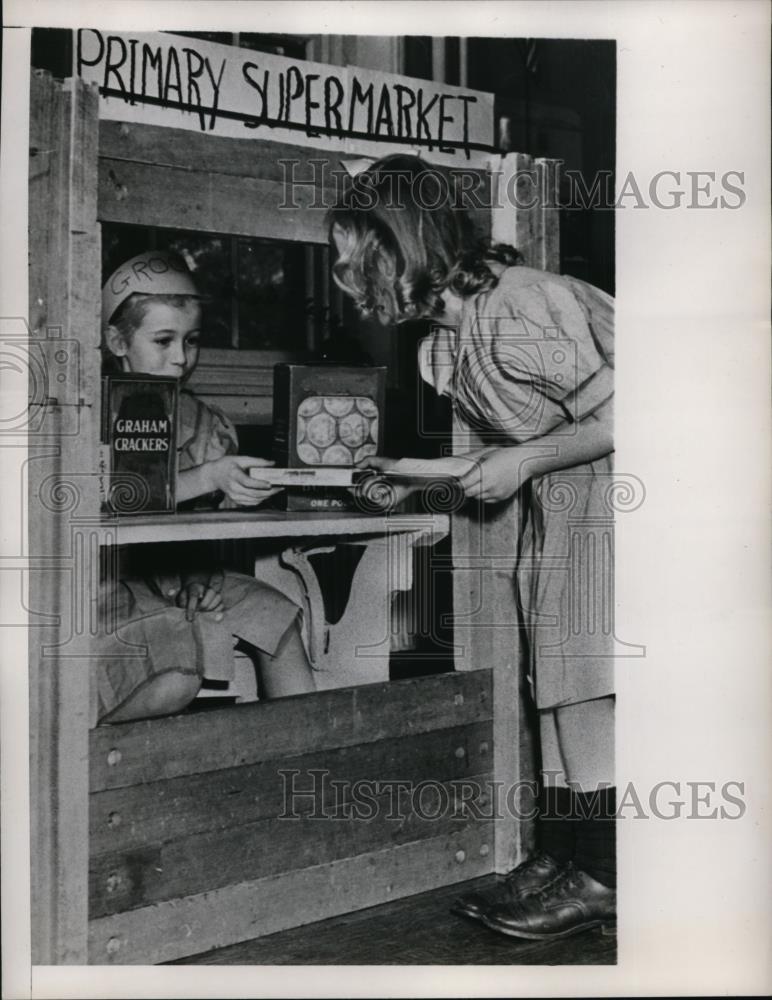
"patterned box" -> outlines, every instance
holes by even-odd
[[[355,367],[351,366],[282,364],[275,366],[273,403],[274,459],[279,468],[320,467],[351,467],[367,456],[382,453],[383,441],[386,374],[385,367]],[[287,490],[280,495],[286,510],[352,510],[353,506],[350,491],[310,486]]]

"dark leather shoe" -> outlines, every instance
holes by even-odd
[[[481,920],[490,929],[509,936],[534,940],[547,940],[558,939],[596,927],[609,928],[616,923],[616,892],[593,879],[570,862],[563,868],[558,877],[536,893],[512,902],[495,905],[486,911]]]
[[[485,913],[493,906],[500,904],[511,904],[521,898],[525,898],[543,888],[559,874],[561,867],[555,859],[543,852],[539,852],[519,865],[506,876],[505,880],[489,890],[467,894],[454,901],[451,907],[452,913],[475,920],[482,920]]]

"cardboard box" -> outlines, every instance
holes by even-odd
[[[175,512],[176,506],[178,383],[175,378],[128,374],[105,375],[102,380],[102,456],[100,464],[100,489],[103,510],[110,513],[128,515]]]
[[[352,467],[365,457],[382,453],[385,407],[386,368],[382,367],[359,367],[319,364],[315,365],[281,364],[274,367],[273,419],[274,441],[273,457],[277,466],[284,468]],[[309,486],[285,489],[276,500],[282,509],[293,511],[350,511],[356,509],[351,490]]]

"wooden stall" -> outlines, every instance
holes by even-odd
[[[507,815],[493,821],[486,789],[492,779],[508,783],[533,772],[527,721],[517,707],[521,682],[517,614],[512,582],[519,514],[516,503],[503,505],[483,519],[477,509],[446,515],[197,514],[115,519],[100,514],[98,475],[100,389],[99,312],[102,226],[121,223],[280,239],[326,248],[323,213],[308,208],[315,192],[305,189],[301,208],[283,207],[282,159],[309,162],[315,149],[296,145],[100,119],[98,87],[75,77],[60,83],[37,71],[32,78],[30,153],[30,356],[38,361],[30,387],[31,435],[27,485],[29,501],[33,959],[36,963],[161,963],[512,866],[528,845],[528,826]],[[190,537],[249,541],[300,560],[315,546],[370,545],[371,563],[333,637],[325,678],[315,694],[89,729],[89,643],[95,629],[100,553],[118,545],[138,545]],[[389,609],[392,592],[409,588],[412,549],[432,544],[452,530],[455,672],[388,681]],[[270,412],[270,367],[280,356],[244,353],[236,370],[221,353],[205,353],[197,375],[199,390],[244,422],[265,423]],[[485,210],[493,236],[512,239],[535,266],[556,267],[555,212]],[[485,184],[504,183],[509,172],[531,161],[492,157]],[[473,435],[457,424],[453,447],[463,452]],[[362,610],[376,608],[380,632]],[[424,799],[406,791],[425,783]]]

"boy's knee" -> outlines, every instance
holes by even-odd
[[[176,671],[168,671],[155,677],[123,702],[120,706],[98,720],[98,724],[127,722],[140,719],[175,714],[186,708],[197,695],[202,683],[202,678],[198,675]]]
[[[150,685],[146,692],[148,710],[155,715],[173,714],[183,710],[196,696],[201,688],[202,678],[193,674],[170,671],[159,676],[154,683]]]

